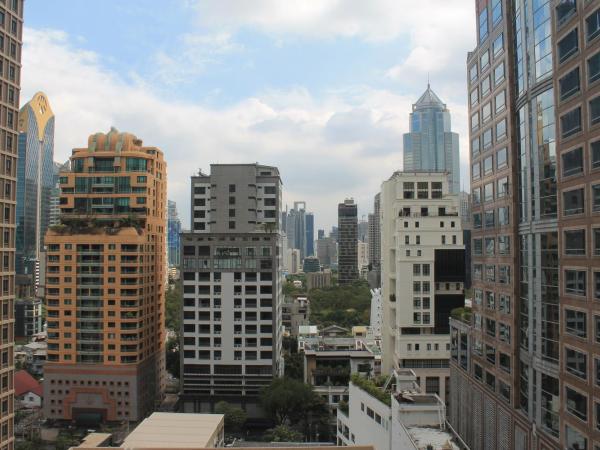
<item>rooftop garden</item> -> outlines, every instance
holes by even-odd
[[[456,308],[451,311],[451,317],[456,320],[459,320],[466,323],[470,324],[471,320],[472,312],[471,308],[465,307],[458,307],[460,308]]]
[[[370,395],[383,403],[388,406],[391,406],[391,400],[390,393],[383,390],[383,388],[378,386],[372,379],[368,379],[356,373],[351,376],[351,382],[356,386],[368,393]]]
[[[100,234],[104,233],[109,234],[118,234],[120,229],[134,227],[140,235],[144,227],[144,221],[133,215],[116,219],[102,219],[94,217],[61,217],[61,223],[48,228],[58,234]]]

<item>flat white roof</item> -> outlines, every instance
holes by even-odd
[[[124,441],[121,447],[128,448],[192,448],[196,449],[211,446],[216,434],[223,425],[224,416],[220,414],[200,414],[155,412],[134,429]]]

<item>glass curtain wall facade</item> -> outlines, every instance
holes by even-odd
[[[546,0],[493,0],[477,3],[478,46],[468,57],[469,100],[471,123],[471,177],[473,204],[473,317],[458,317],[452,321],[452,396],[450,421],[472,448],[555,449],[600,449],[600,401],[596,400],[600,383],[600,337],[600,309],[594,299],[600,299],[600,138],[600,1],[583,0],[550,1]],[[499,142],[505,128],[498,124],[506,110],[506,151]],[[500,331],[504,326],[512,326],[510,333]]]

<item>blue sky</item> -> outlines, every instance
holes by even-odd
[[[410,106],[425,89],[428,75],[434,89],[451,109],[454,130],[461,134],[461,151],[466,148],[466,52],[474,46],[474,8],[471,0],[374,0],[321,0],[313,2],[283,2],[276,0],[104,0],[100,2],[72,0],[27,0],[25,14],[22,103],[39,90],[46,92],[57,117],[55,159],[66,160],[72,147],[84,146],[89,134],[114,126],[135,133],[148,144],[163,147],[169,166],[169,197],[177,201],[184,223],[188,224],[189,175],[216,162],[256,162],[277,165],[282,172],[286,201],[305,200],[315,215],[316,227],[329,229],[336,221],[337,203],[347,197],[356,198],[361,216],[372,210],[372,199],[381,182],[402,166],[402,133],[407,131]],[[466,152],[462,164],[466,173]]]

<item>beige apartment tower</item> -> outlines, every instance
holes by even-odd
[[[14,398],[13,378],[14,372],[13,356],[14,337],[15,249],[15,223],[17,160],[18,122],[17,118],[19,103],[23,14],[23,0],[10,0],[0,3],[0,34],[3,46],[0,50],[2,69],[0,76],[1,86],[0,121],[0,178],[2,185],[2,198],[0,207],[3,219],[0,225],[2,262],[0,301],[1,306],[0,320],[0,450],[12,450],[14,446],[13,434]]]
[[[70,161],[70,169],[60,172],[60,195],[61,224],[50,228],[45,240],[47,246],[46,295],[48,333],[48,361],[45,367],[44,396],[44,410],[46,418],[87,422],[108,421],[139,421],[151,412],[164,393],[164,325],[166,194],[166,166],[162,151],[155,147],[144,146],[142,140],[129,133],[121,133],[113,128],[108,134],[98,133],[89,136],[87,148],[74,149]]]

